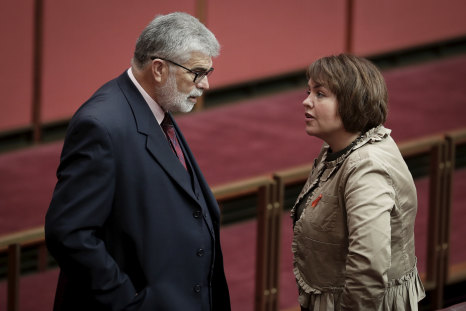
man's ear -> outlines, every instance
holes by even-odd
[[[169,69],[165,65],[163,61],[159,59],[156,59],[152,61],[151,72],[153,76],[155,81],[158,83],[164,83],[165,79],[166,81],[167,69]]]

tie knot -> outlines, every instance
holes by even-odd
[[[166,113],[164,118],[160,125],[167,138],[172,149],[175,153],[178,158],[186,170],[187,168],[186,163],[182,149],[176,136],[174,126],[168,113]]]
[[[162,122],[161,123],[161,127],[165,130],[170,129],[174,127],[172,122],[168,114],[166,113],[164,118]]]

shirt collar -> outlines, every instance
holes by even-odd
[[[139,83],[134,76],[132,72],[132,68],[127,69],[127,73],[129,77],[141,94],[151,110],[154,115],[154,116],[159,124],[163,121],[165,114],[165,113],[158,103],[147,93]]]

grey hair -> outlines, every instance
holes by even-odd
[[[137,41],[132,62],[141,70],[151,59],[151,56],[157,56],[179,62],[184,62],[190,59],[190,52],[200,52],[211,57],[215,57],[219,55],[220,46],[213,33],[209,30],[196,18],[186,13],[180,12],[176,12],[165,15],[159,15],[154,18],[142,32]]]

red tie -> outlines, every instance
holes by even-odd
[[[165,116],[161,124],[161,126],[166,135],[173,150],[179,159],[184,168],[187,169],[187,168],[183,152],[176,136],[174,126],[168,114],[165,114]]]

